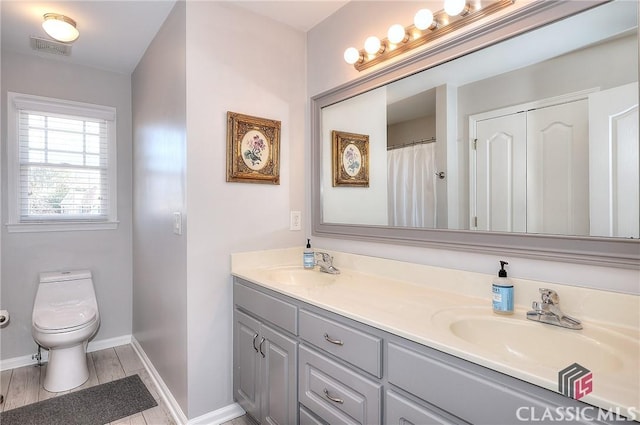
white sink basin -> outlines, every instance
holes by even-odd
[[[280,266],[282,267],[277,267],[266,269],[263,272],[266,279],[286,285],[303,286],[309,286],[328,285],[336,282],[339,276],[321,272],[316,269],[305,269],[300,266]]]
[[[496,315],[489,308],[458,308],[443,310],[433,315],[434,324],[449,331],[457,338],[476,348],[490,353],[510,363],[530,363],[559,370],[573,363],[578,363],[592,371],[609,372],[619,371],[629,366],[637,372],[637,360],[640,356],[640,345],[638,341],[625,335],[586,323],[583,330],[572,330],[528,320],[525,317],[525,312],[517,312],[511,316]]]

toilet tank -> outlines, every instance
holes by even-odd
[[[40,283],[45,283],[58,282],[78,280],[87,279],[91,279],[92,275],[90,270],[77,270],[75,271],[68,271],[50,272],[46,272],[40,273]]]

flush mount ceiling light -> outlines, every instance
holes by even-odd
[[[397,24],[391,26],[387,34],[387,38],[381,40],[373,36],[367,39],[363,49],[359,50],[353,46],[344,51],[345,61],[354,66],[356,70],[361,71],[367,68],[432,41],[512,5],[517,0],[444,0],[444,9],[433,13],[430,9],[419,9],[414,18],[414,24],[407,27]]]
[[[53,13],[47,13],[43,15],[44,21],[42,26],[47,34],[54,39],[61,42],[70,43],[76,40],[79,36],[79,32],[76,27],[76,22],[72,19],[64,15]]]

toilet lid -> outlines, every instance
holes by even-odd
[[[49,330],[66,329],[84,325],[95,319],[96,315],[96,310],[88,306],[67,306],[53,309],[43,309],[34,314],[34,323],[39,329]]]

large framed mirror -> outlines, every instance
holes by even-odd
[[[638,2],[631,0],[594,2],[531,2],[483,26],[430,47],[417,54],[311,99],[313,235],[488,252],[619,267],[640,267],[640,249],[638,101]],[[333,186],[332,181],[332,134],[335,130],[368,136],[368,187]]]

